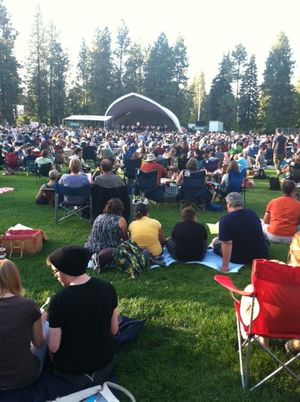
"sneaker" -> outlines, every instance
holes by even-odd
[[[292,339],[294,340],[290,340],[285,343],[285,347],[286,351],[290,353],[297,354],[300,352],[300,340],[298,339]]]

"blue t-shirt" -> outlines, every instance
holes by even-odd
[[[219,226],[219,240],[224,241],[232,241],[232,252],[230,262],[248,264],[254,259],[259,258],[268,258],[268,248],[262,229],[261,223],[259,218],[255,212],[249,209],[240,209],[225,215],[220,219]]]

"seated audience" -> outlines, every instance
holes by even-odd
[[[186,165],[186,169],[182,170],[179,174],[176,181],[176,185],[178,186],[182,184],[184,176],[189,177],[190,177],[191,173],[194,173],[202,171],[205,173],[205,170],[203,169],[199,169],[198,167],[198,163],[197,159],[193,158],[191,158],[187,161]]]
[[[116,248],[122,241],[128,239],[127,228],[127,221],[123,218],[124,206],[121,200],[117,198],[113,198],[108,201],[105,207],[102,214],[97,217],[94,222],[91,231],[85,244],[85,247],[89,249],[91,253],[96,253],[102,250],[109,248]]]
[[[147,205],[143,203],[137,203],[135,210],[135,220],[131,222],[128,228],[130,238],[141,248],[146,249],[154,258],[162,254],[162,246],[164,243],[162,228],[160,222],[156,220],[149,217],[149,210]]]
[[[45,148],[42,152],[41,157],[37,157],[35,160],[35,164],[39,167],[42,165],[51,163],[51,164],[53,163],[51,159],[48,156],[48,152]]]
[[[155,155],[153,154],[148,154],[144,164],[141,166],[140,170],[145,173],[148,173],[153,171],[157,171],[157,184],[159,187],[161,179],[167,177],[167,171],[161,164],[157,163],[157,159]]]
[[[38,377],[42,369],[46,351],[45,333],[43,327],[43,319],[39,308],[34,301],[23,296],[23,290],[19,273],[17,268],[13,262],[7,259],[0,260],[0,370],[0,389],[8,390],[22,388],[32,384]]]
[[[173,258],[182,261],[197,261],[203,259],[205,255],[207,247],[207,231],[203,224],[197,222],[197,217],[195,209],[191,207],[186,207],[181,212],[182,222],[177,223],[172,230],[170,238],[166,240],[166,245],[170,253]]]
[[[58,171],[53,169],[54,170],[50,170],[49,175],[49,181],[41,186],[36,196],[36,204],[53,204],[54,200],[54,198],[55,192],[54,194],[55,185],[59,177],[59,173]],[[53,190],[51,195],[51,192],[44,191],[47,190]]]
[[[112,171],[113,167],[113,162],[109,159],[103,159],[100,164],[100,166],[102,174],[97,175],[94,180],[94,184],[101,187],[108,188],[114,188],[124,186],[124,181],[118,175],[113,173]]]
[[[90,278],[86,273],[87,266],[90,259],[90,252],[87,248],[75,246],[64,246],[56,250],[49,255],[47,262],[51,267],[53,274],[64,288],[51,298],[48,312],[49,330],[48,348],[52,355],[52,360],[56,375],[82,388],[92,385],[102,384],[110,375],[114,366],[114,357],[116,350],[116,345],[113,337],[118,331],[118,304],[116,292],[113,286],[109,283],[96,278]]]
[[[300,202],[296,198],[296,186],[294,181],[290,180],[285,180],[282,186],[283,196],[272,200],[268,203],[263,220],[263,229],[269,240],[273,242],[289,244],[291,241],[294,234],[300,230]]]
[[[299,184],[300,180],[300,153],[294,155],[291,162],[290,162],[286,165],[284,167],[281,171],[285,176],[286,178],[294,181]]]
[[[87,176],[82,173],[82,168],[81,163],[79,159],[72,159],[69,164],[70,174],[63,174],[59,181],[59,184],[61,184],[67,187],[76,188],[82,187],[86,185],[90,185],[90,183]],[[81,196],[65,196],[64,199],[66,203],[75,203],[77,202],[79,204],[85,199]]]
[[[212,200],[213,203],[217,198],[218,197],[225,197],[228,193],[228,192],[230,185],[230,180],[231,174],[240,175],[242,174],[239,169],[239,166],[236,160],[233,160],[229,162],[229,163],[226,170],[226,173],[222,176],[220,184],[215,186],[215,187]]]
[[[223,272],[227,272],[230,262],[241,264],[246,264],[251,263],[253,259],[260,258],[268,258],[268,246],[267,241],[263,233],[259,217],[254,211],[244,208],[242,195],[236,192],[232,192],[226,196],[227,209],[228,213],[220,218],[219,225],[219,237],[213,240],[213,247],[216,254],[221,255],[223,260],[221,270]]]

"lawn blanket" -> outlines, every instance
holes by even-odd
[[[0,195],[1,195],[6,193],[15,191],[15,188],[7,187],[4,187],[0,188]]]
[[[209,249],[207,251],[204,259],[200,261],[193,261],[185,263],[187,264],[199,264],[207,266],[218,271],[220,271],[222,264],[222,258],[214,253],[213,250]],[[163,255],[165,264],[168,268],[171,264],[177,262],[176,260],[172,258],[170,254],[166,248],[164,248],[164,252]],[[232,273],[236,273],[245,265],[241,264],[230,263],[229,266],[229,272]],[[153,268],[155,267],[150,267]]]

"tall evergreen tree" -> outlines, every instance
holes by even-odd
[[[209,98],[210,98],[210,120],[218,120],[224,122],[224,128],[228,130],[234,127],[235,117],[235,100],[233,95],[231,86],[233,79],[233,65],[229,54],[223,56],[222,62],[220,63],[219,72],[212,82]]]
[[[112,94],[113,80],[112,82],[113,70],[111,48],[111,35],[107,27],[102,30],[97,30],[94,45],[91,54],[91,73],[89,85],[89,91],[91,95],[91,113],[98,114],[104,114],[106,110],[113,98]]]
[[[85,40],[83,40],[80,47],[79,56],[79,60],[77,66],[76,80],[72,82],[71,88],[68,93],[68,112],[74,114],[89,114],[91,109],[91,96],[90,92],[91,72],[91,54],[86,44]]]
[[[49,119],[49,91],[48,68],[47,62],[48,60],[48,53],[45,29],[42,16],[41,10],[39,7],[34,17],[33,27],[30,44],[30,52],[27,65],[27,97],[26,102],[28,113],[34,118],[43,123],[48,123]]]
[[[257,79],[257,67],[256,65],[255,54],[250,57],[249,63],[246,65],[245,72],[242,78],[241,86],[240,90],[239,109],[239,128],[247,132],[252,129],[256,127],[257,116],[259,103],[259,93]]]
[[[123,79],[124,92],[126,93],[135,92],[141,94],[143,93],[144,81],[144,68],[145,56],[144,51],[140,43],[133,43],[129,50],[128,58],[125,63],[125,71]]]
[[[165,33],[161,33],[156,41],[150,49],[148,57],[145,66],[145,95],[155,100],[161,104],[168,107],[168,100],[174,92],[172,91],[173,87],[172,83],[174,78],[174,61],[172,48],[170,47]]]
[[[207,97],[205,87],[205,76],[202,71],[198,76],[194,77],[188,91],[192,96],[191,102],[190,113],[190,121],[195,122],[201,120],[205,120],[207,117],[207,113],[205,113],[205,100]]]
[[[2,0],[0,0],[0,122],[4,122],[13,123],[15,119],[15,105],[17,104],[19,88],[18,64],[13,53],[16,36],[16,31],[12,28],[10,19]]]
[[[300,80],[298,80],[295,89],[295,109],[294,118],[294,122],[293,126],[299,128],[300,128]]]
[[[186,75],[189,64],[188,65],[187,53],[187,49],[183,38],[179,37],[176,42],[173,49],[174,66],[173,71],[174,78],[172,84],[174,87],[174,94],[168,102],[168,106],[181,120],[186,112],[187,107],[186,96],[186,88],[188,79]]]
[[[292,124],[293,114],[294,89],[291,81],[293,74],[294,62],[292,58],[292,53],[288,39],[285,33],[281,32],[278,37],[268,56],[263,76],[262,93],[262,97],[264,100],[264,105],[262,105],[262,111],[261,115],[265,117],[262,123],[263,127],[269,131],[273,130],[277,127],[288,127]]]
[[[235,127],[237,129],[238,123],[238,119],[239,99],[239,89],[240,83],[242,76],[242,69],[246,62],[247,53],[245,48],[242,44],[238,44],[235,48],[232,53],[232,58],[234,71],[235,89]]]
[[[63,51],[62,47],[58,40],[59,36],[54,25],[51,23],[49,31],[49,57],[48,61],[49,69],[49,96],[50,118],[50,124],[60,125],[64,116],[65,99],[66,89],[66,76],[68,68],[68,58],[67,54]]]
[[[131,40],[129,36],[129,31],[127,26],[124,20],[122,20],[122,23],[118,30],[117,35],[117,44],[116,48],[114,52],[116,58],[115,77],[114,94],[116,98],[122,95],[124,91],[124,84],[123,80],[126,66],[126,61],[128,57]]]

